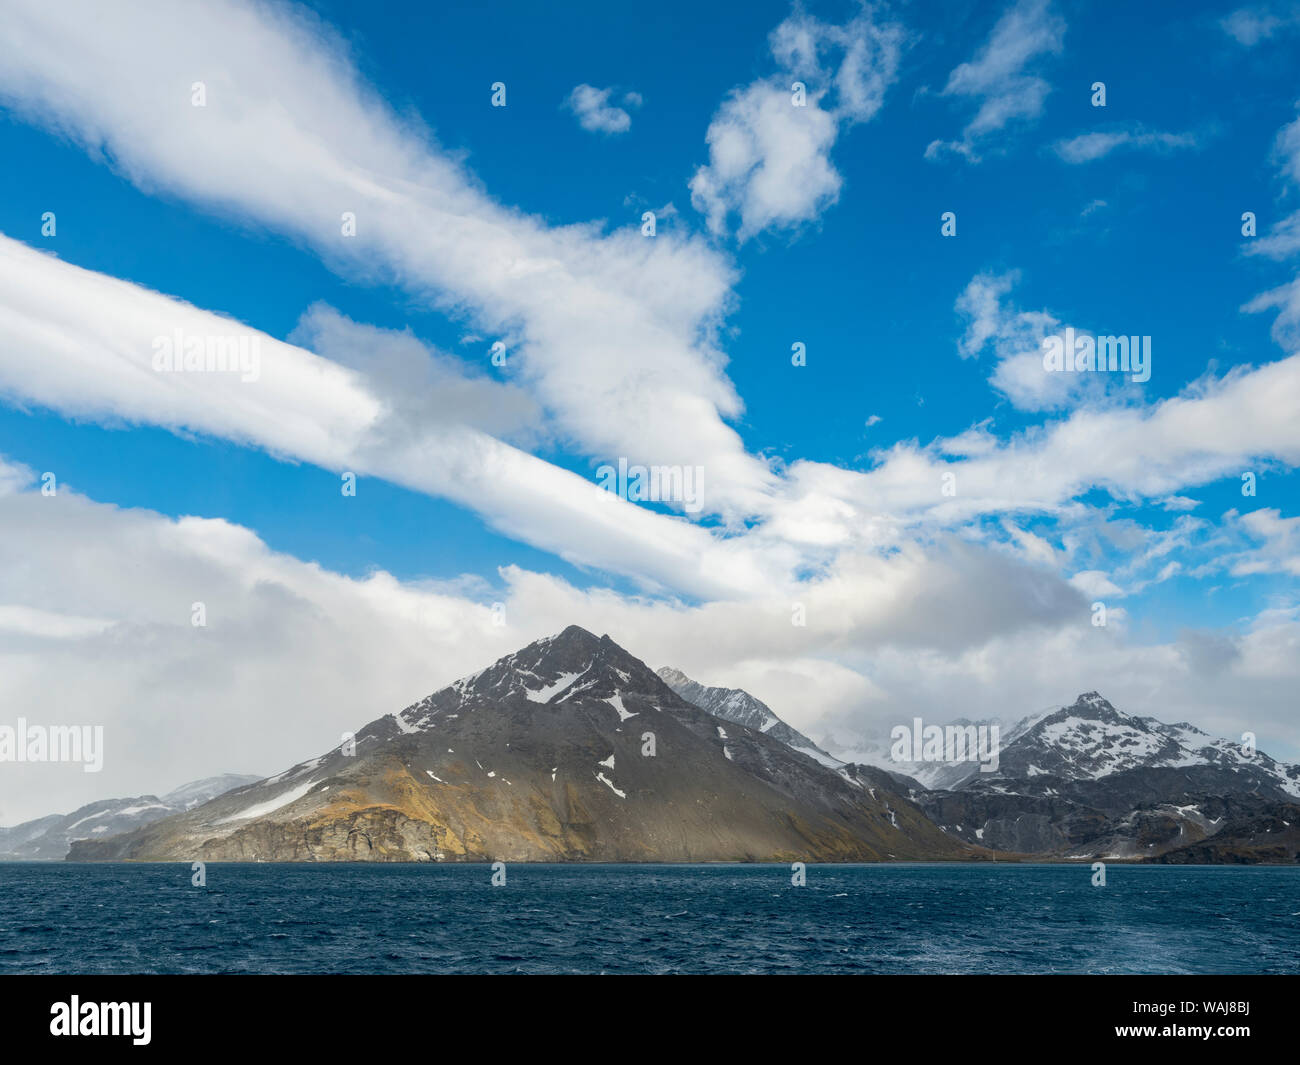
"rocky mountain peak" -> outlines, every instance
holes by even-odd
[[[1064,706],[1037,719],[1033,727],[1042,730],[1065,721],[1091,721],[1117,725],[1124,724],[1142,728],[1142,719],[1120,711],[1097,691],[1089,691],[1079,695],[1073,704]]]
[[[485,705],[565,704],[578,697],[606,700],[631,693],[676,703],[676,695],[647,666],[606,635],[598,636],[573,624],[556,635],[541,638],[515,652],[501,658],[482,671],[460,679],[391,717],[402,732],[416,732],[428,727],[439,715],[465,713]]]
[[[661,667],[657,672],[657,677],[681,698],[715,716],[770,735],[794,749],[829,767],[840,767],[844,763],[830,755],[806,736],[783,721],[763,702],[742,689],[706,686],[695,681],[679,670],[672,667]]]
[[[680,686],[695,684],[686,674],[676,668],[665,666],[657,670],[658,676],[666,683],[675,690]]]
[[[1090,691],[1079,695],[1072,706],[1062,708],[1062,712],[1072,713],[1076,716],[1093,716],[1100,717],[1115,716],[1121,718],[1133,717],[1120,711],[1098,692]]]
[[[569,625],[558,634],[540,639],[530,646],[541,646],[553,653],[595,653],[604,646],[616,646],[607,634],[599,636],[577,625]]]

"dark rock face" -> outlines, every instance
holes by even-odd
[[[354,755],[343,746],[264,781],[114,839],[78,843],[74,859],[209,860],[811,861],[962,858],[978,853],[937,829],[908,798],[891,775],[876,771],[838,773],[756,729],[719,719],[682,699],[649,668],[609,639],[572,626],[359,731]]]
[[[1209,838],[1170,849],[1151,860],[1166,864],[1292,864],[1300,862],[1300,804],[1293,802],[1274,803],[1262,801],[1237,803],[1225,818],[1225,823]]]

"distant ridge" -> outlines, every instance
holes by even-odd
[[[67,815],[50,815],[8,828],[0,828],[0,860],[61,860],[67,857],[74,840],[108,838],[160,819],[171,814],[189,809],[234,788],[256,782],[257,776],[226,774],[188,783],[161,797],[150,795],[97,801],[83,806]]]

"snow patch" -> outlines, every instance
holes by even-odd
[[[626,793],[620,790],[602,773],[597,773],[595,777],[603,783],[620,798],[626,798]]]
[[[562,674],[553,684],[545,686],[539,689],[524,688],[524,693],[531,702],[546,703],[557,694],[565,690],[585,672],[585,671]]]
[[[313,787],[313,782],[309,780],[302,784],[245,809],[241,812],[217,820],[214,824],[224,824],[263,816],[290,804],[305,795]]]
[[[625,709],[620,695],[616,694],[604,700],[615,709],[619,716],[620,723],[636,715],[636,712],[630,712]]]

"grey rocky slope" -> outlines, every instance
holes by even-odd
[[[358,731],[353,754],[345,744],[271,778],[111,840],[75,844],[73,859],[642,861],[934,859],[968,857],[975,851],[939,830],[905,797],[889,774],[864,767],[838,773],[757,729],[720,719],[681,698],[649,668],[611,640],[571,626]]]
[[[88,804],[66,815],[50,815],[8,828],[0,828],[0,860],[62,860],[67,856],[73,841],[83,839],[103,839],[126,832],[173,814],[190,809],[236,787],[258,781],[258,776],[226,774],[185,784],[160,798],[153,795],[103,800]]]
[[[675,692],[685,700],[715,716],[762,732],[832,768],[847,764],[828,753],[806,736],[782,720],[763,702],[742,689],[701,685],[676,668],[662,667],[657,672],[659,677]]]

